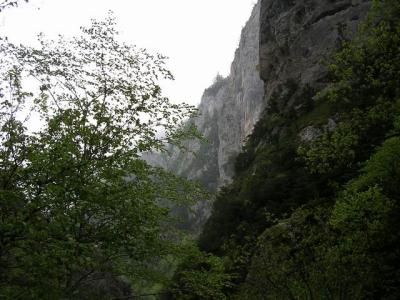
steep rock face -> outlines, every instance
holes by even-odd
[[[235,58],[231,68],[231,73],[227,80],[227,90],[226,97],[215,99],[222,103],[216,106],[221,110],[215,112],[218,116],[219,142],[218,159],[220,178],[219,185],[229,182],[233,175],[233,161],[241,149],[246,137],[252,132],[254,124],[258,121],[260,114],[264,108],[263,95],[263,82],[261,81],[259,71],[259,13],[260,4],[258,3],[255,7],[250,19],[242,31],[242,35],[239,46],[235,54]]]
[[[371,0],[261,0],[260,25],[260,74],[265,84],[265,94],[267,101],[287,80],[292,80],[303,86],[307,84],[319,90],[325,86],[326,70],[321,62],[329,57],[332,52],[339,47],[343,41],[350,40],[356,31],[360,20],[364,18],[371,4]]]
[[[198,180],[206,185],[210,190],[214,190],[230,181],[233,175],[233,162],[235,157],[240,151],[245,139],[251,132],[264,106],[263,100],[264,92],[264,86],[259,74],[259,23],[260,3],[256,3],[250,18],[242,30],[239,46],[235,53],[229,77],[224,78],[218,75],[213,85],[205,90],[199,106],[200,115],[194,121],[199,131],[203,134],[207,141],[203,143],[196,141],[187,142],[187,147],[190,153],[173,150],[171,157],[163,157],[162,162],[157,158],[157,163],[177,174],[192,179]]]

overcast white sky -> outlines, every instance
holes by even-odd
[[[117,18],[118,27],[125,41],[140,47],[169,56],[168,66],[177,80],[167,84],[163,84],[165,93],[174,102],[185,102],[193,104],[198,104],[204,89],[209,86],[218,72],[223,75],[228,75],[234,52],[238,44],[241,30],[249,17],[256,0],[77,0],[30,0],[30,4],[23,4],[18,8],[8,9],[0,14],[0,34],[8,36],[11,41],[20,43],[30,44],[34,43],[39,32],[43,32],[49,36],[60,34],[70,36],[79,32],[79,27],[90,23],[90,18],[102,18],[106,16],[108,10],[112,10]]]

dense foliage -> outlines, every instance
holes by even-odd
[[[219,291],[231,299],[400,299],[400,251],[399,247],[400,171],[400,127],[400,3],[395,0],[375,1],[368,18],[353,41],[343,44],[328,66],[330,82],[325,89],[318,92],[308,86],[299,86],[295,79],[286,82],[270,100],[265,112],[236,162],[236,177],[233,183],[220,192],[214,205],[212,214],[198,242],[199,248],[205,253],[216,255],[223,260],[226,274],[232,276]],[[183,264],[176,276],[202,270],[197,264]],[[218,299],[214,297],[197,297],[194,293],[191,299]],[[305,132],[312,132],[311,137],[305,136]]]
[[[157,80],[162,78],[171,79],[172,75],[164,66],[164,57],[119,42],[113,17],[101,22],[93,21],[90,27],[82,29],[82,36],[67,40],[61,37],[55,42],[39,37],[40,48],[11,45],[4,40],[1,44],[0,120],[0,299],[109,299],[113,297],[132,296],[131,285],[146,280],[163,256],[172,254],[179,237],[175,234],[168,208],[174,203],[181,203],[193,198],[198,191],[195,187],[159,169],[152,168],[141,159],[141,153],[154,149],[163,152],[167,143],[179,143],[180,139],[194,134],[193,127],[180,127],[186,118],[193,116],[195,109],[186,105],[173,105],[162,95]]]

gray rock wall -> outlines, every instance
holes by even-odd
[[[371,4],[371,0],[261,0],[260,25],[260,73],[265,85],[265,94],[267,101],[279,86],[292,79],[301,85],[308,84],[319,90],[324,87],[326,79],[326,69],[321,62],[329,59],[331,53],[341,45],[342,41],[349,40],[354,36],[360,22],[365,16]]]
[[[197,141],[191,141],[187,143],[187,148],[194,153],[186,153],[174,150],[171,157],[165,157],[161,160],[156,158],[157,163],[179,175],[192,179],[198,180],[208,186],[210,190],[214,190],[230,181],[233,175],[233,165],[234,159],[241,149],[246,137],[250,134],[264,107],[264,86],[259,74],[259,23],[260,3],[256,4],[248,21],[242,30],[240,41],[231,66],[230,74],[227,78],[217,77],[213,85],[205,90],[199,106],[200,116],[194,120],[199,130],[209,142],[201,143]]]
[[[220,187],[230,182],[234,174],[233,169],[234,160],[244,144],[246,137],[250,134],[264,107],[264,85],[259,73],[259,58],[260,0],[254,7],[250,18],[242,30],[239,45],[236,51],[229,76],[225,78],[219,76],[211,86],[205,90],[198,108],[200,116],[192,120],[208,142],[203,143],[196,141],[188,141],[185,145],[189,151],[184,152],[174,148],[170,148],[170,155],[147,154],[143,157],[151,164],[163,167],[176,174],[202,183],[211,191],[215,191]],[[185,223],[192,232],[198,233],[209,216],[211,211],[211,203],[207,201],[201,201],[182,215]]]
[[[239,45],[236,51],[230,74],[227,78],[217,78],[214,84],[205,90],[199,106],[200,117],[194,120],[199,130],[209,142],[187,141],[187,147],[192,153],[171,149],[171,156],[154,156],[148,158],[155,164],[160,165],[181,176],[200,181],[213,191],[230,182],[233,176],[233,162],[269,100],[276,91],[285,92],[285,82],[295,82],[301,86],[310,85],[313,89],[320,90],[327,84],[326,69],[322,61],[327,60],[343,41],[352,39],[360,22],[365,16],[371,4],[371,0],[259,0],[252,12],[250,19],[243,28]],[[198,203],[189,217],[198,229],[210,213],[210,203]],[[317,129],[309,127],[302,131],[302,139],[307,140],[318,134]],[[291,105],[290,101],[284,105]]]
[[[227,93],[222,97],[215,100],[222,103],[216,106],[221,110],[217,112],[220,116],[218,119],[219,137],[219,144],[218,159],[220,178],[219,184],[222,185],[228,183],[234,174],[233,171],[233,162],[235,158],[240,151],[246,138],[252,131],[264,107],[264,85],[260,78],[259,69],[259,37],[260,3],[257,3],[249,20],[242,31],[239,47],[236,51],[234,60],[231,67],[231,71],[226,84]]]

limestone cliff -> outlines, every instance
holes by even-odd
[[[264,108],[269,105],[273,94],[289,94],[290,85],[296,84],[295,92],[284,98],[286,103],[278,103],[278,108],[285,111],[289,108],[298,109],[302,107],[301,87],[309,86],[314,90],[322,90],[327,81],[327,71],[322,61],[327,60],[334,51],[339,48],[343,41],[350,40],[354,35],[360,21],[366,14],[372,1],[364,0],[260,0],[255,6],[249,19],[242,31],[238,49],[236,50],[229,77],[217,77],[212,85],[205,90],[199,106],[200,116],[193,121],[208,142],[188,141],[186,145],[190,152],[183,152],[171,148],[171,156],[150,156],[149,160],[179,175],[202,182],[212,191],[230,182],[234,175],[233,164],[247,137],[252,131],[255,124],[259,119]],[[202,223],[209,213],[209,203],[200,203],[194,210],[198,217],[188,216],[196,223]],[[306,127],[303,135],[308,139],[321,131],[317,128]],[[273,131],[279,134],[281,128],[277,127]]]
[[[290,80],[294,81],[300,85],[310,85],[319,90],[325,86],[327,74],[323,62],[327,60],[334,51],[339,48],[343,41],[350,40],[354,35],[360,22],[365,16],[371,5],[371,0],[261,0],[260,18],[260,74],[265,84],[265,94],[267,101],[283,85]],[[293,104],[289,99],[287,105]]]
[[[259,21],[260,3],[256,4],[248,21],[242,30],[239,46],[236,50],[229,77],[224,78],[218,75],[212,86],[205,90],[199,106],[200,115],[194,121],[200,131],[208,142],[203,143],[192,141],[187,143],[187,147],[192,153],[173,150],[172,157],[157,158],[155,162],[175,173],[204,183],[210,190],[214,190],[230,181],[233,175],[233,160],[240,151],[246,136],[250,134],[264,106],[263,100],[264,92],[264,86],[259,74]]]

